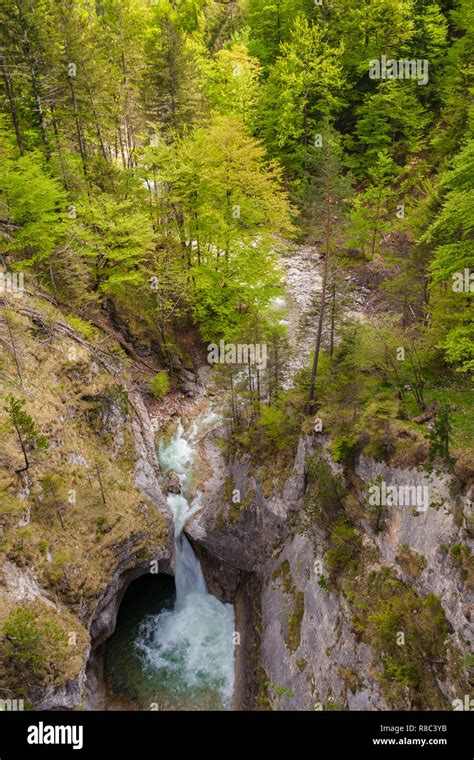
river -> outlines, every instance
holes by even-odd
[[[202,493],[194,491],[200,468],[198,441],[220,421],[219,415],[207,409],[185,428],[180,420],[173,434],[158,443],[158,456],[164,477],[171,471],[177,473],[181,486],[181,494],[168,494],[167,500],[173,517],[175,536],[175,578],[147,576],[131,585],[120,608],[115,632],[105,645],[105,673],[113,694],[122,694],[132,699],[140,709],[172,710],[231,709],[234,688],[234,610],[232,605],[223,603],[208,592],[200,564],[184,532],[185,523],[201,506]]]

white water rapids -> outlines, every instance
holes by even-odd
[[[232,605],[223,603],[208,592],[199,561],[183,531],[186,520],[200,507],[201,493],[189,502],[193,477],[197,464],[196,447],[200,437],[215,425],[220,417],[212,412],[207,412],[191,424],[187,432],[180,421],[170,442],[160,441],[158,452],[163,474],[172,470],[179,475],[183,494],[168,494],[167,501],[173,515],[175,534],[175,571],[176,601],[173,609],[166,609],[155,615],[149,615],[141,622],[136,643],[136,648],[147,667],[162,673],[168,686],[179,697],[180,693],[194,694],[198,702],[201,695],[217,695],[218,708],[230,709],[234,685],[234,611]]]

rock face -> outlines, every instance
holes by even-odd
[[[155,553],[144,561],[137,556],[137,549],[145,537],[143,533],[138,532],[132,535],[121,545],[117,547],[116,562],[109,581],[104,585],[102,593],[98,599],[89,621],[89,630],[93,651],[114,632],[120,604],[130,583],[139,577],[150,572],[151,561],[156,563],[157,572],[172,574],[172,525],[169,521],[168,545],[157,547]],[[133,422],[133,430],[137,457],[134,477],[136,485],[152,502],[157,509],[170,520],[170,513],[160,483],[160,467],[156,456],[153,429],[146,408],[140,395],[132,390],[129,394],[129,399],[136,413],[136,418]],[[92,667],[91,678],[95,674]],[[88,669],[86,661],[84,671]]]
[[[160,548],[154,557],[144,562],[137,560],[135,548],[144,537],[138,533],[130,537],[125,544],[120,547],[117,557],[118,561],[114,568],[110,581],[105,584],[103,592],[98,600],[89,624],[89,630],[92,643],[95,648],[113,633],[120,605],[127,588],[131,582],[141,576],[150,572],[150,561],[157,562],[158,572],[171,573],[170,560],[170,551],[166,548]]]
[[[160,483],[160,468],[156,457],[153,431],[146,408],[139,394],[130,389],[129,398],[135,413],[132,426],[136,457],[134,476],[135,484],[151,505],[142,502],[140,519],[145,527],[130,531],[126,538],[112,547],[114,559],[110,574],[93,600],[89,599],[81,617],[82,624],[89,632],[89,645],[82,651],[82,665],[76,677],[57,687],[48,687],[31,696],[36,709],[76,709],[82,706],[90,707],[88,692],[96,687],[94,663],[88,668],[91,656],[100,644],[113,633],[120,605],[129,584],[137,578],[150,572],[151,561],[156,563],[157,572],[172,573],[172,526],[169,520],[169,512]],[[149,541],[147,525],[153,526],[151,509],[157,509],[168,521],[168,538],[151,549],[144,549]],[[17,596],[28,593],[28,598],[40,597],[43,603],[53,605],[47,596],[42,596],[43,591],[32,577],[18,579],[18,570],[13,564],[10,569],[13,578],[17,579]],[[106,414],[108,429],[121,439],[123,426],[119,409],[114,405]]]
[[[208,368],[204,367],[200,367],[197,371],[188,369],[182,368],[178,368],[178,374],[181,388],[184,394],[189,398],[196,398],[202,395],[204,391],[207,378]]]
[[[283,551],[274,564],[273,573],[268,574],[263,584],[261,613],[263,630],[261,653],[261,664],[270,681],[279,686],[283,685],[292,695],[279,700],[279,709],[299,710],[320,709],[332,704],[352,710],[382,710],[387,708],[371,672],[372,654],[370,648],[357,640],[351,625],[351,615],[343,597],[328,592],[318,585],[319,573],[314,567],[317,560],[323,561],[306,537],[297,535],[286,543]],[[291,616],[295,614],[295,598],[301,594],[300,619],[294,622],[299,625],[295,642],[291,636]],[[342,675],[346,670],[357,674],[358,684],[354,694],[348,687]],[[278,575],[278,569],[288,563],[288,577],[292,579],[290,590]]]
[[[180,494],[182,490],[180,480],[178,474],[173,471],[169,471],[167,478],[167,492],[174,494]]]
[[[135,389],[129,389],[128,397],[136,415],[132,423],[136,453],[136,460],[134,476],[135,484],[145,496],[149,498],[166,517],[171,521],[171,515],[161,485],[161,473],[156,453],[153,427],[148,412],[141,396]]]
[[[83,698],[86,680],[86,668],[84,667],[75,679],[66,683],[58,688],[53,687],[49,687],[39,693],[36,699],[33,697],[36,710],[74,710],[83,703]],[[89,657],[90,650],[86,651],[86,656]]]
[[[242,642],[236,651],[236,684],[235,705],[236,709],[254,709],[263,705],[256,703],[264,681],[285,688],[292,696],[283,696],[276,705],[269,696],[273,709],[307,710],[333,701],[351,709],[387,709],[370,673],[371,653],[367,646],[358,642],[351,628],[351,617],[343,599],[320,588],[315,564],[319,556],[314,547],[306,537],[288,532],[288,517],[301,508],[305,487],[305,459],[311,448],[311,440],[303,437],[299,443],[294,465],[286,480],[281,494],[269,499],[264,496],[261,478],[256,474],[251,474],[249,458],[237,459],[229,464],[228,473],[234,489],[249,500],[238,516],[224,503],[229,501],[225,482],[209,498],[203,511],[187,525],[187,532],[213,556],[223,558],[227,577],[230,568],[244,571],[235,593],[236,619]],[[360,677],[360,686],[353,695],[349,690],[339,672],[344,668],[356,670]],[[297,628],[288,647],[288,618],[297,615]],[[205,574],[213,592],[222,593],[220,588]],[[285,566],[287,577],[280,577],[278,570]],[[255,637],[255,627],[260,629],[262,635]]]
[[[455,511],[450,490],[450,477],[445,473],[427,473],[423,471],[392,468],[380,462],[375,462],[362,456],[357,467],[357,473],[367,484],[382,479],[388,486],[403,487],[408,483],[428,489],[430,507],[425,511],[418,511],[394,504],[390,509],[390,516],[383,532],[374,535],[381,556],[390,564],[396,563],[402,547],[407,546],[424,558],[424,567],[416,578],[408,578],[407,573],[399,567],[400,576],[405,580],[410,580],[419,594],[433,593],[440,599],[447,618],[455,632],[460,644],[463,640],[474,646],[474,631],[471,618],[474,601],[474,594],[462,581],[459,572],[448,556],[448,548],[464,543],[472,553],[474,542],[464,529],[464,518],[472,512],[466,498],[463,510],[461,504]]]
[[[187,531],[193,539],[215,557],[225,560],[226,564],[250,572],[258,571],[267,564],[274,548],[286,538],[286,519],[289,512],[297,509],[304,492],[304,465],[307,443],[301,439],[293,469],[286,482],[282,493],[268,500],[264,494],[264,487],[258,475],[251,472],[251,459],[249,455],[235,459],[225,466],[221,460],[220,464],[215,460],[222,459],[219,451],[209,440],[206,447],[214,451],[209,455],[213,462],[215,473],[203,510],[187,524]]]
[[[311,438],[301,437],[294,464],[280,489],[275,481],[265,488],[265,472],[252,466],[249,456],[238,457],[215,468],[220,482],[213,481],[202,511],[185,528],[197,546],[211,592],[235,602],[237,628],[241,635],[240,646],[236,648],[236,682],[235,705],[236,709],[259,709],[269,705],[272,709],[289,710],[328,709],[374,710],[391,709],[380,689],[380,660],[354,630],[352,611],[342,594],[321,584],[321,569],[328,542],[322,531],[318,531],[310,538],[298,529],[298,514],[303,510],[306,479],[305,461],[316,445]],[[380,475],[393,484],[416,480],[421,486],[429,481],[434,503],[426,515],[413,514],[405,508],[394,509],[386,519],[383,531],[376,532],[368,519],[360,520],[361,532],[368,544],[380,554],[374,567],[389,566],[400,579],[412,582],[397,562],[401,547],[407,545],[424,556],[424,569],[412,584],[416,593],[423,597],[432,592],[439,597],[447,619],[452,627],[454,642],[462,652],[471,637],[469,611],[472,595],[461,579],[459,570],[448,562],[443,543],[457,544],[465,534],[462,524],[457,523],[447,476],[393,470],[370,460],[362,459],[357,470],[361,488]],[[439,685],[447,700],[455,696],[455,685],[449,681]],[[221,561],[225,580],[216,571],[216,561]],[[215,449],[214,460],[222,455]],[[212,562],[205,561],[209,554],[214,558]]]

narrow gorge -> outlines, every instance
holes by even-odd
[[[423,735],[426,710],[440,732],[474,707],[474,300],[474,114],[472,96],[474,13],[467,0],[32,0],[3,0],[0,17],[0,713],[12,712],[11,731],[34,712],[85,727],[108,725],[108,735],[131,743],[139,726],[185,724],[184,713],[218,713],[222,725],[272,720],[266,713],[311,713],[312,736],[350,742],[362,712],[372,713],[359,746],[384,739],[379,714],[420,741],[421,747],[447,737]],[[444,747],[456,755],[457,728]],[[15,754],[1,745],[2,760]]]
[[[29,564],[6,562],[0,592],[9,606],[26,602],[68,621],[74,657],[64,655],[53,685],[27,693],[35,709],[178,710],[184,709],[329,710],[446,709],[471,680],[466,654],[472,644],[472,589],[468,566],[457,562],[449,547],[470,545],[471,500],[456,488],[449,472],[389,465],[362,453],[350,465],[335,462],[330,436],[304,425],[290,447],[263,454],[234,435],[228,417],[229,398],[198,350],[187,369],[177,368],[184,388],[157,402],[147,396],[119,360],[99,355],[72,330],[65,335],[51,312],[48,323],[51,339],[66,355],[79,340],[75,361],[66,360],[60,397],[72,430],[81,430],[76,450],[63,451],[60,437],[50,446],[62,471],[68,461],[71,481],[82,498],[83,470],[96,468],[85,487],[97,502],[96,535],[79,523],[76,532],[49,534],[49,551],[42,552],[20,498],[3,526],[4,532],[20,529]],[[386,680],[384,658],[390,658],[382,627],[372,622],[383,617],[388,597],[399,599],[399,617],[382,625],[396,625],[404,633],[406,609],[420,617],[414,631],[423,659],[416,649],[408,655],[416,672],[416,688]],[[367,488],[382,479],[390,486],[412,481],[431,490],[430,506],[426,512],[399,506],[377,515],[367,510]],[[295,251],[286,264],[287,294],[276,305],[286,325],[302,325],[311,299],[303,294],[301,255],[308,261],[308,250]],[[30,360],[49,371],[32,322]],[[101,447],[105,446],[118,471],[98,473]],[[75,412],[71,405],[71,390],[77,393],[85,382],[89,391]],[[120,485],[115,504],[108,495],[117,479],[129,478],[129,485]],[[318,289],[319,254],[314,250],[314,288]],[[294,356],[300,356],[299,329],[292,334]],[[38,322],[40,312],[28,309],[22,319]],[[299,369],[289,359],[287,385]],[[89,420],[89,450],[85,446],[83,420]],[[361,294],[358,318],[365,319],[365,294]],[[75,549],[83,564],[82,576],[72,558]],[[105,491],[108,513],[105,521],[100,515]],[[51,414],[56,414],[57,398],[50,397]],[[44,493],[37,507],[46,510]],[[110,387],[109,376],[121,382]],[[132,372],[141,371],[137,360]]]

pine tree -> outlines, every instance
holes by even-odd
[[[314,184],[316,204],[314,211],[314,224],[322,231],[324,250],[324,261],[322,279],[321,297],[315,346],[311,372],[307,406],[306,410],[308,414],[312,413],[315,401],[316,381],[322,341],[323,328],[326,312],[326,302],[328,287],[330,259],[337,228],[344,214],[343,204],[348,198],[350,185],[348,177],[343,174],[341,148],[337,133],[328,129],[324,135],[319,168]]]
[[[342,47],[333,48],[328,44],[323,30],[315,25],[311,25],[305,18],[297,17],[289,41],[282,44],[280,56],[271,71],[262,98],[262,134],[273,155],[279,158],[293,175],[301,175],[307,164],[314,147],[319,144],[323,122],[330,121],[340,106],[344,77],[341,63]]]
[[[29,469],[30,463],[27,453],[29,448],[34,446],[38,449],[45,449],[48,444],[47,439],[38,433],[34,422],[31,416],[27,414],[24,408],[26,403],[24,399],[17,399],[10,394],[6,398],[7,405],[4,408],[8,415],[17,435],[18,441],[20,445],[24,460],[24,466],[15,470],[17,474],[21,474]]]
[[[474,222],[473,180],[474,176],[474,140],[470,138],[453,162],[452,166],[444,175],[440,183],[441,207],[420,241],[434,246],[434,254],[429,267],[431,276],[431,294],[429,307],[431,318],[431,330],[435,341],[446,353],[447,360],[455,366],[458,371],[469,373],[474,369],[474,322],[472,301],[473,285],[471,273],[474,269],[474,252],[472,241]]]

